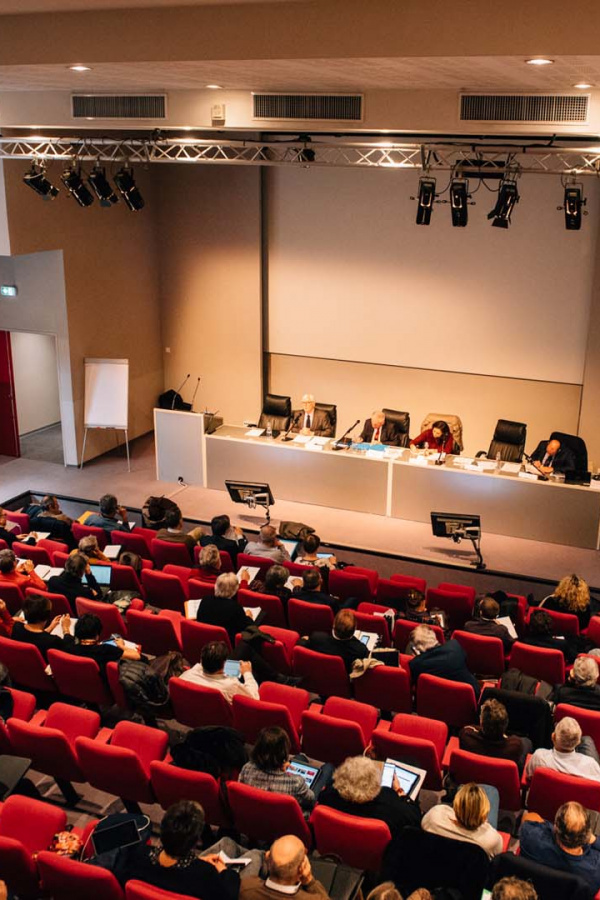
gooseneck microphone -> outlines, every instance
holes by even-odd
[[[297,411],[293,416],[290,425],[288,429],[284,435],[281,440],[284,442],[286,442],[294,439],[290,435],[292,430],[298,423],[303,414],[303,411]]]
[[[191,409],[193,412],[193,408],[195,399],[199,386],[201,380],[201,376],[198,376],[196,385],[194,391],[191,403]]]
[[[347,437],[361,421],[358,418],[347,430],[332,446],[332,450],[340,450],[348,445]]]
[[[174,410],[175,403],[177,396],[178,396],[190,377],[190,373],[188,373],[184,379],[180,386],[175,393],[173,397],[172,405],[171,409]]]

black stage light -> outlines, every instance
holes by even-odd
[[[429,225],[436,194],[436,179],[424,175],[419,181],[419,185],[418,204],[416,220],[416,225]]]
[[[110,183],[106,177],[105,169],[95,165],[88,177],[88,181],[97,197],[101,207],[109,207],[114,204],[118,203],[118,199]]]
[[[139,211],[144,207],[145,203],[141,194],[135,183],[132,172],[126,165],[115,174],[114,179],[116,185],[125,203],[131,211]]]
[[[586,203],[586,198],[583,197],[583,190],[581,185],[577,184],[565,185],[564,198],[565,226],[567,230],[580,230],[582,222],[582,217],[583,213],[582,208]]]
[[[511,215],[515,204],[519,202],[519,196],[515,180],[506,180],[501,183],[499,190],[496,203],[494,209],[488,214],[487,218],[492,220],[492,227],[508,228],[511,220]]]
[[[64,170],[60,177],[62,182],[70,193],[81,207],[89,207],[93,202],[93,195],[84,183],[81,174],[81,169],[75,169],[72,165]]]
[[[466,227],[468,220],[468,182],[463,179],[452,179],[450,186],[450,198],[452,226],[457,227]]]
[[[46,177],[45,167],[32,162],[31,169],[23,176],[23,182],[46,200],[54,199],[59,193],[59,189],[54,186]]]

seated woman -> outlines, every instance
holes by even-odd
[[[47,590],[46,583],[34,572],[34,563],[30,560],[24,560],[18,563],[15,553],[11,549],[0,550],[0,590],[3,583],[16,585],[24,591],[28,587],[32,587],[43,592]]]
[[[8,609],[4,600],[0,599],[0,636],[7,637],[11,636],[13,625],[13,619]]]
[[[410,446],[421,447],[425,446],[438,452],[443,452],[450,454],[455,453],[455,447],[454,440],[448,425],[444,420],[438,420],[432,424],[431,428],[427,429],[410,441]]]
[[[405,595],[405,610],[399,612],[399,617],[414,622],[421,624],[434,625],[440,625],[440,619],[434,615],[427,609],[426,602],[426,595],[422,592],[416,589],[409,589]]]
[[[95,600],[102,600],[102,592],[94,576],[91,572],[89,563],[84,555],[78,552],[66,559],[64,571],[59,575],[55,575],[48,579],[48,590],[53,593],[63,594],[69,602],[74,613],[75,611],[75,602],[78,597]],[[85,584],[83,580],[85,576]]]
[[[563,578],[559,583],[553,593],[542,600],[539,606],[552,611],[576,615],[579,621],[580,632],[588,627],[591,614],[589,588],[584,579],[574,574]]]
[[[239,777],[239,782],[264,790],[294,796],[305,813],[311,812],[316,799],[301,775],[289,772],[290,739],[286,731],[278,726],[262,728],[250,755],[250,761],[245,764],[241,770]]]
[[[20,533],[20,528],[12,529],[8,528],[9,522],[6,510],[0,507],[0,540],[4,541],[10,549],[15,541],[35,545],[36,543],[36,532],[24,533]]]
[[[315,566],[329,568],[335,568],[337,564],[336,557],[332,555],[328,556],[319,556],[318,551],[321,541],[319,536],[313,533],[308,535],[303,541],[301,553],[295,558],[294,562],[300,565]]]
[[[78,546],[75,550],[71,551],[71,556],[78,552],[85,557],[90,564],[95,565],[110,565],[110,559],[100,550],[96,536],[92,535],[87,535],[80,539]]]
[[[418,827],[421,819],[421,813],[418,805],[406,797],[395,779],[393,787],[381,787],[381,768],[372,760],[365,757],[349,757],[336,769],[333,778],[333,785],[326,788],[319,794],[319,803],[333,808],[343,813],[367,818],[378,819],[386,823],[392,833],[408,826]]]
[[[203,582],[214,583],[221,573],[221,558],[218,548],[213,543],[201,548],[198,561],[198,575],[194,570],[193,577],[199,577]]]
[[[74,639],[71,633],[71,621],[69,615],[56,616],[52,618],[52,607],[50,599],[44,594],[38,595],[34,594],[26,596],[23,607],[24,621],[15,620],[11,636],[13,640],[32,644],[39,649],[43,657],[47,660],[47,650],[54,649],[69,651],[74,644]],[[60,622],[64,637],[50,634]]]
[[[580,651],[580,642],[575,635],[566,635],[562,637],[554,637],[552,617],[542,609],[536,609],[531,613],[525,637],[520,638],[520,642],[529,645],[549,649],[558,649],[564,654],[566,664],[572,664]]]
[[[517,763],[520,772],[522,772],[527,755],[532,752],[532,742],[527,738],[506,734],[509,722],[507,710],[503,703],[491,698],[482,704],[480,712],[480,722],[479,726],[471,725],[466,725],[459,731],[459,745],[462,750],[498,759],[509,759]]]
[[[443,837],[477,844],[487,853],[490,858],[502,852],[502,838],[496,829],[497,821],[497,803],[498,793],[496,789],[486,785],[486,790],[481,786],[474,783],[468,783],[460,787],[456,794],[452,807],[446,804],[436,804],[424,816],[421,823],[423,830]],[[495,797],[495,817],[491,816],[490,794]],[[494,826],[488,820],[488,816],[494,819]]]
[[[122,638],[116,639],[114,643],[108,642],[100,642],[102,630],[102,623],[99,617],[93,614],[85,614],[76,620],[74,632],[77,643],[69,647],[69,652],[79,656],[93,659],[99,665],[101,676],[106,677],[106,667],[109,662],[118,662],[122,659],[138,660],[142,657],[138,649],[126,648]]]

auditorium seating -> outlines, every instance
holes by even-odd
[[[61,615],[65,615],[66,614],[72,616],[73,613],[69,602],[65,596],[61,594],[46,592],[45,595],[51,602],[52,608],[52,616]],[[36,588],[27,587],[25,590],[25,597],[39,594],[39,590]]]
[[[190,566],[192,559],[189,551],[184,543],[167,541],[154,538],[150,543],[152,558],[159,569],[163,569],[165,565]]]
[[[279,432],[289,430],[292,413],[291,397],[287,396],[268,393],[265,396],[261,413],[258,424],[258,428],[267,429],[270,422],[272,430]]]
[[[519,669],[526,674],[547,682],[552,685],[561,684],[565,681],[565,661],[562,651],[531,646],[516,641],[513,645],[511,651],[511,667]]]
[[[483,450],[478,452],[477,456],[486,456],[490,459],[496,459],[499,453],[501,461],[516,462],[521,462],[525,448],[527,429],[526,424],[503,419],[498,419],[487,453]]]
[[[210,625],[198,622],[194,620],[183,618],[181,621],[181,642],[183,654],[190,664],[195,664],[200,662],[202,649],[205,645],[213,641],[223,641],[231,651],[231,646],[228,634],[226,630],[220,626]]]
[[[246,742],[254,744],[261,729],[265,727],[279,726],[286,731],[290,739],[291,753],[299,753],[301,749],[300,737],[288,708],[282,703],[270,703],[265,701],[262,696],[258,701],[242,695],[238,695],[233,698],[232,708],[233,716],[233,726],[244,735]],[[308,704],[308,695],[305,691],[307,699]]]
[[[453,633],[453,638],[459,642],[465,651],[467,659],[467,666],[477,677],[499,679],[505,670],[505,659],[503,641],[499,638],[489,637],[458,630]]]
[[[471,685],[446,680],[433,675],[423,674],[418,679],[416,694],[416,708],[418,715],[443,721],[452,729],[457,729],[477,721],[477,704],[474,691]]]
[[[595,810],[600,809],[600,783],[577,777],[563,774],[547,768],[539,768],[534,771],[531,779],[527,801],[528,810],[536,813],[549,821],[553,821],[557,810],[564,802],[573,801],[581,803],[586,809]]]
[[[31,691],[35,694],[39,692],[43,694],[56,694],[56,687],[54,681],[46,671],[46,664],[38,648],[30,644],[17,642],[0,636],[0,660],[8,669],[15,684]]]
[[[290,628],[302,635],[309,635],[315,631],[324,631],[328,633],[332,630],[334,617],[332,608],[328,605],[306,602],[292,597],[288,602],[288,619]]]
[[[412,692],[409,671],[401,667],[384,666],[372,667],[353,683],[354,696],[357,700],[371,705],[388,714],[394,712],[410,712],[412,708]]]
[[[473,598],[471,593],[472,589],[464,590],[441,588],[429,588],[426,593],[426,601],[427,607],[430,611],[440,609],[445,613],[447,627],[451,630],[463,628],[466,621],[472,617],[473,609]]]
[[[412,637],[412,633],[419,623],[400,618],[395,623],[393,635],[393,644],[401,653],[405,650]],[[435,625],[430,627],[432,627],[440,644],[445,642],[444,632],[441,627]]]
[[[391,835],[388,827],[383,821],[348,815],[324,806],[317,806],[311,814],[310,822],[315,838],[315,849],[322,855],[333,854],[349,866],[375,873],[381,869],[383,855],[391,839]]]
[[[325,697],[336,696],[351,698],[349,679],[343,661],[338,657],[328,656],[311,650],[304,647],[296,646],[293,650],[292,658],[294,675],[303,677],[303,686],[308,690]]]
[[[46,894],[57,898],[62,897],[74,900],[83,900],[88,897],[94,900],[124,900],[125,895],[115,876],[107,869],[97,866],[92,866],[45,850],[39,853],[37,860],[42,889]]]
[[[251,608],[260,607],[265,616],[261,623],[280,628],[286,628],[286,619],[283,605],[279,597],[249,590],[239,589],[237,596],[238,601],[242,606]]]
[[[581,727],[583,735],[591,737],[597,747],[600,747],[600,711],[594,711],[585,709],[567,704],[558,704],[554,711],[554,719],[556,723],[567,716],[576,719],[579,723]]]
[[[169,683],[170,698],[175,717],[178,722],[193,728],[208,725],[215,725],[232,726],[232,712],[230,707],[219,690],[201,686],[179,678],[172,678]]]
[[[142,574],[142,584],[146,593],[147,602],[163,609],[172,609],[179,612],[184,613],[184,605],[188,597],[180,581],[176,576],[167,574],[158,571],[143,569]]]
[[[59,690],[63,695],[90,705],[94,708],[112,706],[112,697],[101,676],[98,664],[92,659],[57,650],[51,649],[48,653],[48,661],[52,671],[53,678]]]
[[[49,847],[55,834],[65,828],[67,820],[65,811],[39,800],[13,795],[4,802],[0,809],[0,872],[10,891],[26,900],[35,900],[39,895],[39,875],[36,858],[37,854]]]
[[[376,586],[374,588],[372,579],[366,574],[355,573],[346,569],[342,570],[331,569],[329,573],[329,590],[331,594],[338,597],[343,601],[353,598],[363,601],[370,601],[374,599]]]
[[[150,762],[151,786],[157,801],[165,811],[173,804],[180,800],[192,800],[201,804],[204,810],[207,822],[211,825],[217,827],[231,827],[230,818],[223,804],[220,793],[219,784],[211,774],[181,768],[159,759]]]
[[[76,521],[72,523],[71,529],[75,542],[78,544],[83,537],[90,536],[96,537],[100,550],[104,550],[108,541],[108,537],[103,528],[81,524]]]
[[[136,531],[132,533],[131,532],[115,530],[111,534],[111,543],[120,545],[122,551],[129,551],[135,553],[144,559],[151,560],[152,556],[149,540],[140,533],[141,529],[136,527]],[[151,533],[155,535],[156,531]]]
[[[411,765],[415,765],[426,770],[427,774],[423,786],[426,789],[438,791],[442,789],[442,762],[448,736],[448,726],[443,722],[421,716],[397,714],[391,722],[380,721],[372,734],[372,744],[377,757],[384,760],[388,757],[401,760]]]
[[[251,840],[271,842],[282,834],[293,834],[300,838],[308,849],[312,846],[312,837],[297,800],[291,796],[264,791],[238,782],[228,782],[228,797],[232,812],[234,824],[238,831],[249,836]]]
[[[181,641],[171,619],[167,616],[154,614],[145,611],[129,609],[126,614],[128,636],[130,640],[141,645],[145,653],[157,655],[170,651],[182,651]]]
[[[110,603],[106,603],[85,598],[76,598],[76,612],[78,617],[88,614],[96,615],[100,620],[102,624],[101,640],[109,640],[112,634],[120,634],[123,638],[128,639],[128,631],[127,626],[117,607]]]
[[[451,751],[449,766],[449,771],[457,784],[464,784],[470,782],[491,784],[498,789],[500,796],[499,807],[504,810],[518,812],[522,807],[520,776],[517,765],[514,761],[505,759],[498,759],[473,753],[458,749]]]
[[[544,612],[552,619],[553,633],[559,635],[574,635],[578,636],[580,631],[578,618],[575,614],[564,613],[544,608]],[[527,622],[528,623],[533,610],[530,610]]]
[[[368,744],[377,718],[376,708],[349,700],[330,697],[322,710],[316,710],[314,706],[304,712],[302,718],[302,742],[303,750],[309,757],[340,766],[346,757],[362,755]]]

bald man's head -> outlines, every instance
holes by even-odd
[[[306,848],[300,839],[293,835],[287,835],[278,839],[272,845],[268,857],[269,878],[282,885],[297,885],[300,879],[300,870],[306,854]]]
[[[554,823],[554,831],[556,839],[561,847],[571,850],[586,846],[589,842],[591,832],[590,827],[590,818],[586,809],[578,802],[573,801],[563,804],[557,811]]]

